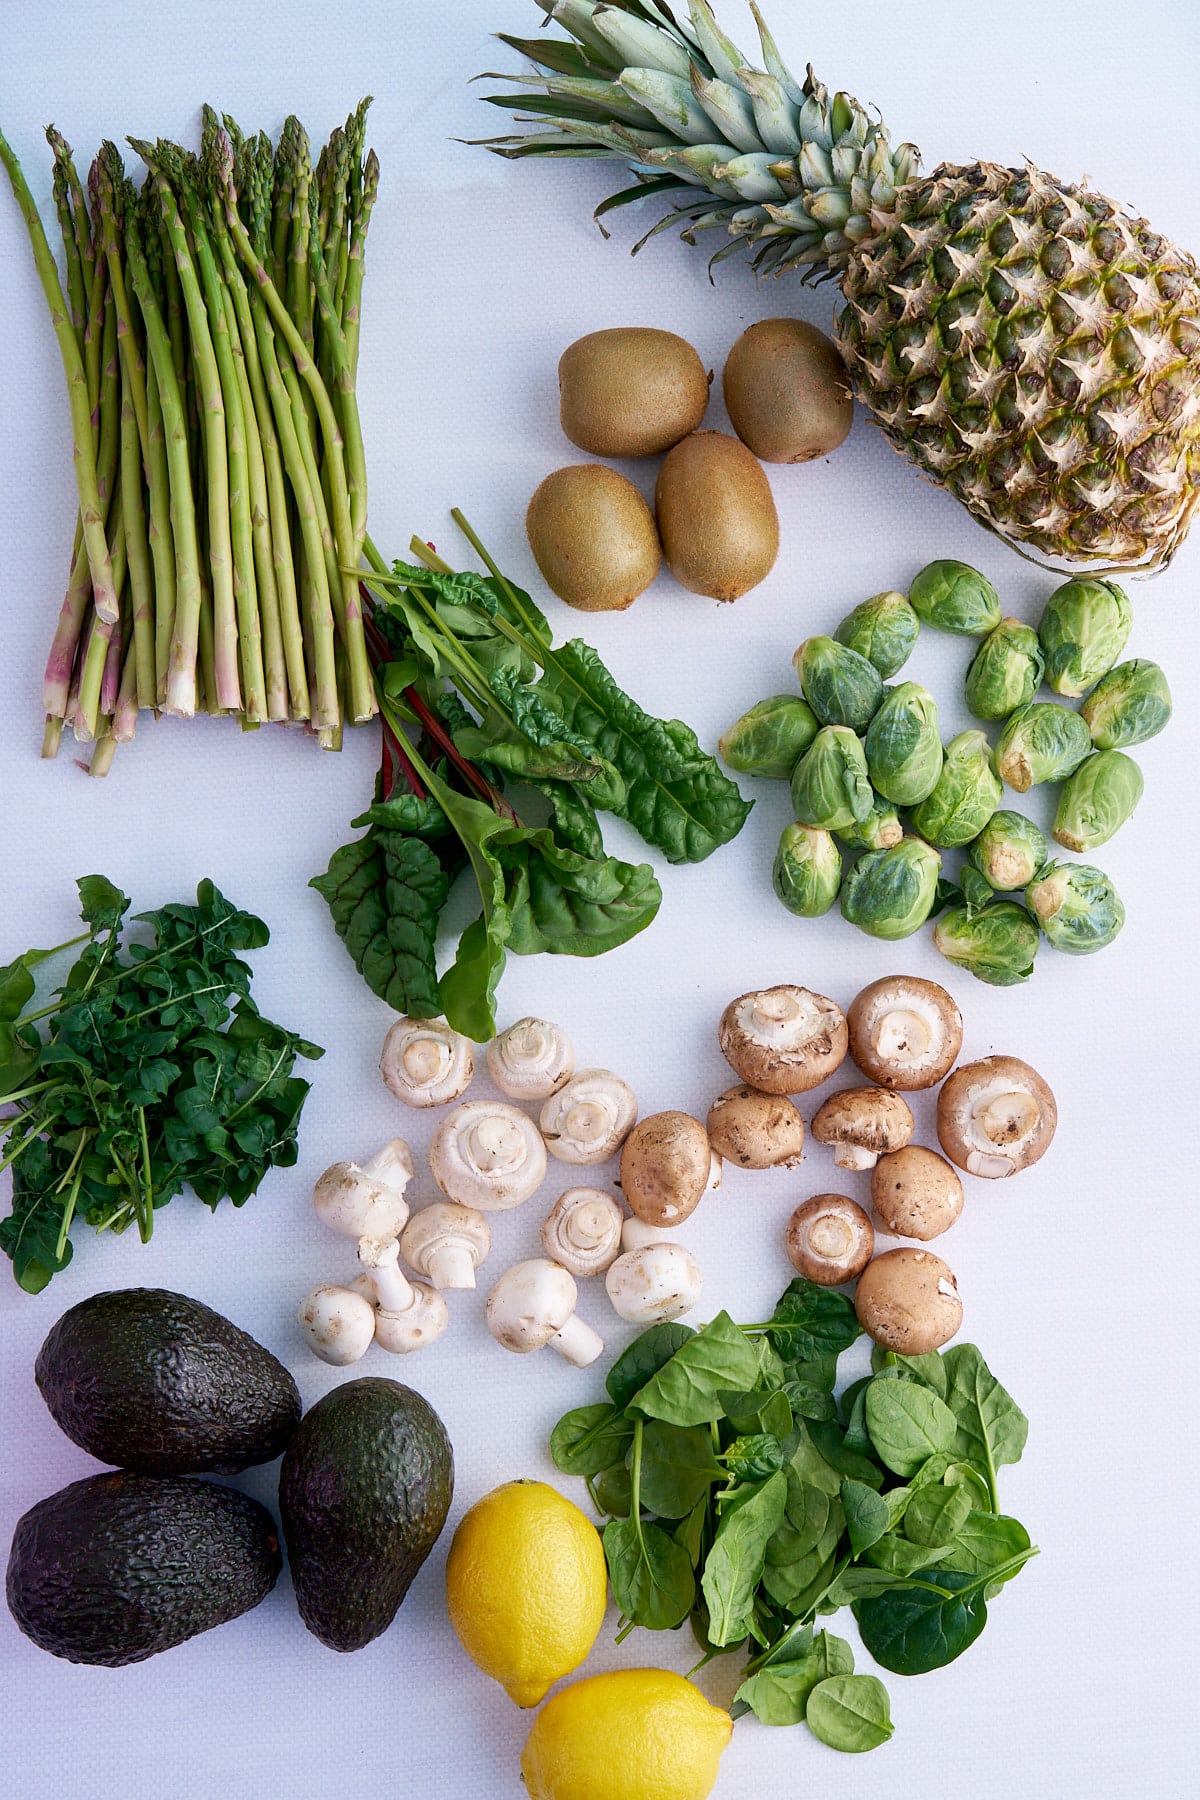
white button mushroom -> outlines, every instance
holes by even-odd
[[[476,1209],[453,1202],[436,1202],[413,1214],[400,1236],[400,1246],[403,1256],[416,1272],[427,1277],[436,1289],[472,1289],[476,1286],[475,1271],[488,1255],[491,1244],[490,1228],[484,1215]]]
[[[817,1087],[834,1073],[846,1056],[848,1045],[847,1022],[840,1008],[830,999],[800,986],[785,985],[745,994],[732,1001],[721,1016],[718,1033],[721,1051],[742,1081],[763,1092],[785,1096]]]
[[[550,1152],[556,1159],[577,1164],[593,1164],[606,1160],[620,1148],[638,1116],[636,1098],[627,1084],[608,1070],[590,1069],[580,1072],[546,1101],[540,1112],[540,1130]]]
[[[548,1345],[576,1367],[588,1367],[603,1351],[603,1341],[574,1311],[578,1295],[575,1281],[566,1269],[548,1259],[535,1258],[517,1264],[500,1276],[487,1300],[487,1325],[492,1335],[502,1347],[521,1355]]]
[[[963,1032],[961,1012],[950,994],[937,983],[908,976],[892,976],[875,981],[857,995],[847,1013],[851,1056],[863,1073],[877,1085],[891,1089],[916,1090],[933,1086],[952,1068],[961,1047]]]
[[[884,1348],[898,1354],[914,1356],[937,1350],[960,1329],[963,1311],[954,1276],[946,1263],[931,1252],[904,1247],[885,1252],[874,1259],[860,1275],[853,1304],[863,1329]]]
[[[500,1034],[486,1047],[487,1068],[496,1087],[510,1098],[518,1100],[544,1099],[557,1092],[571,1077],[575,1066],[574,1050],[566,1034],[559,1026],[533,1017],[525,1017]]]
[[[621,1247],[623,1251],[630,1251],[647,1245],[663,1243],[676,1240],[676,1228],[653,1226],[634,1215],[623,1219],[621,1231]]]
[[[947,1079],[938,1096],[937,1131],[943,1150],[958,1167],[983,1178],[1004,1178],[1027,1167],[1038,1160],[1049,1147],[1057,1126],[1057,1108],[1052,1092],[1041,1076],[1022,1060],[1007,1056],[992,1056],[959,1068]]]
[[[541,1227],[541,1241],[548,1257],[564,1266],[573,1276],[584,1277],[600,1273],[607,1269],[620,1251],[622,1238],[622,1216],[620,1207],[612,1196],[599,1189],[582,1187],[567,1190],[561,1195]]]
[[[448,1325],[449,1315],[445,1300],[437,1291],[421,1282],[410,1283],[398,1267],[399,1245],[395,1238],[375,1239],[363,1238],[358,1245],[359,1259],[374,1285],[378,1306],[374,1319],[374,1337],[382,1348],[393,1353],[405,1354],[424,1347],[440,1337]]]
[[[429,1162],[436,1184],[447,1197],[489,1212],[507,1210],[525,1202],[541,1184],[546,1174],[546,1145],[532,1121],[516,1107],[502,1102],[472,1101],[461,1105],[441,1123],[430,1145]]]
[[[702,1285],[701,1271],[693,1256],[684,1246],[673,1242],[661,1242],[626,1251],[612,1264],[606,1274],[606,1290],[616,1312],[627,1322],[644,1324],[673,1320],[690,1311],[698,1300]]]
[[[402,1016],[392,1025],[385,1038],[380,1059],[380,1073],[392,1094],[409,1107],[426,1108],[445,1104],[460,1097],[470,1083],[475,1068],[472,1043],[441,1020],[420,1020]]]
[[[863,1087],[843,1090],[830,1096],[818,1110],[811,1124],[812,1137],[818,1142],[834,1146],[834,1161],[840,1167],[855,1170],[872,1169],[880,1154],[901,1148],[909,1142],[915,1128],[914,1118],[906,1102],[897,1093],[878,1087]]]
[[[323,1361],[334,1366],[345,1366],[359,1361],[372,1342],[375,1334],[376,1316],[374,1304],[355,1289],[322,1283],[310,1290],[301,1303],[297,1315],[302,1335],[310,1350]]]
[[[364,1236],[396,1236],[410,1215],[404,1192],[414,1173],[410,1148],[403,1139],[393,1138],[362,1166],[350,1161],[339,1162],[326,1169],[314,1186],[313,1205],[322,1222],[340,1234],[358,1238]]]
[[[728,1090],[716,1098],[709,1110],[706,1122],[707,1135],[715,1151],[744,1168],[793,1167],[803,1161],[804,1125],[801,1116],[791,1100],[785,1096],[765,1094],[744,1084]]]
[[[875,1233],[869,1217],[857,1203],[843,1195],[828,1193],[815,1196],[795,1209],[786,1226],[785,1243],[788,1257],[797,1272],[822,1286],[837,1286],[859,1275],[870,1261],[874,1251]]]
[[[668,1110],[643,1119],[631,1132],[621,1151],[620,1180],[628,1204],[638,1217],[655,1226],[674,1226],[690,1216],[709,1186],[712,1174],[712,1149],[703,1124],[682,1111]]]
[[[957,1173],[944,1159],[928,1149],[913,1144],[880,1157],[871,1173],[872,1204],[882,1228],[893,1235],[926,1241],[946,1231],[960,1216],[963,1205],[963,1186]]]

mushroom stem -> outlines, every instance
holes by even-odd
[[[392,1138],[377,1153],[361,1166],[362,1173],[368,1178],[390,1188],[395,1188],[402,1194],[413,1175],[412,1162],[410,1148],[403,1139]]]
[[[847,1143],[837,1145],[834,1154],[834,1161],[837,1166],[850,1170],[860,1171],[872,1169],[878,1160],[877,1153],[862,1146]]]
[[[549,1346],[575,1367],[583,1368],[594,1362],[603,1350],[603,1341],[596,1332],[574,1313],[559,1331],[548,1339]]]
[[[399,1244],[395,1238],[379,1239],[364,1238],[359,1240],[358,1251],[359,1260],[370,1273],[378,1299],[380,1310],[390,1314],[402,1314],[411,1310],[418,1302],[419,1296],[398,1266]]]
[[[475,1259],[468,1248],[462,1243],[448,1243],[430,1251],[428,1257],[428,1272],[433,1286],[438,1289],[472,1289],[476,1288],[475,1269]]]

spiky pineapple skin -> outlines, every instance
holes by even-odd
[[[888,212],[873,219],[873,234],[853,246],[843,272],[838,338],[857,392],[895,446],[988,526],[1038,557],[1066,564],[1132,569],[1162,566],[1181,542],[1200,494],[1200,284],[1192,258],[1099,194],[1060,183],[1042,171],[979,163],[966,167],[946,165],[902,188]]]

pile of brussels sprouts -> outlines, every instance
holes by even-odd
[[[782,835],[774,867],[774,888],[787,908],[802,917],[821,916],[839,899],[845,919],[886,941],[906,938],[937,914],[934,943],[952,963],[997,986],[1028,979],[1042,934],[1057,949],[1081,955],[1110,944],[1124,922],[1124,907],[1106,874],[1089,864],[1052,860],[1046,836],[1032,819],[1000,805],[1005,784],[1020,794],[1042,783],[1061,783],[1052,833],[1056,845],[1086,853],[1109,840],[1135,809],[1143,790],[1142,772],[1125,751],[1164,729],[1172,704],[1163,671],[1145,659],[1118,663],[1132,626],[1128,598],[1113,581],[1069,579],[1052,593],[1037,630],[1003,613],[996,591],[981,573],[958,561],[940,560],[920,571],[907,595],[891,590],[861,603],[829,635],[808,638],[793,657],[802,695],[776,695],[758,703],[723,735],[720,753],[735,772],[789,781],[794,819]],[[984,729],[965,730],[943,747],[935,697],[916,681],[887,685],[911,655],[922,625],[981,640],[966,676],[966,702],[976,719],[1001,725],[995,746]],[[965,849],[967,859],[955,883],[943,878],[943,850]],[[1064,700],[1084,699],[1080,709],[1035,698],[1043,684]],[[843,852],[862,853],[845,870]]]

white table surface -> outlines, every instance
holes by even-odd
[[[963,1220],[941,1243],[965,1295],[965,1330],[1031,1416],[1030,1447],[1000,1488],[1043,1552],[995,1604],[983,1639],[953,1666],[913,1682],[889,1677],[896,1737],[865,1764],[824,1749],[806,1732],[739,1723],[715,1792],[724,1800],[820,1791],[839,1800],[875,1783],[896,1795],[1176,1797],[1195,1791],[1195,1226],[1198,543],[1157,581],[1136,588],[1132,653],[1164,664],[1179,703],[1170,732],[1137,751],[1148,783],[1136,820],[1101,854],[1129,907],[1125,933],[1096,961],[1043,953],[1033,982],[1005,992],[956,976],[969,1055],[1011,1051],[1040,1067],[1061,1100],[1060,1135],[1045,1162],[1005,1187],[971,1181]],[[60,3],[7,11],[0,117],[52,222],[44,123],[54,120],[85,161],[103,135],[195,136],[204,99],[274,133],[294,109],[318,142],[366,91],[383,178],[368,254],[361,390],[375,540],[401,554],[415,529],[458,557],[447,509],[459,502],[515,577],[536,581],[521,526],[525,499],[546,471],[578,457],[557,426],[555,364],[565,344],[597,327],[644,322],[678,329],[713,367],[749,321],[790,310],[827,325],[833,290],[764,285],[730,262],[709,286],[704,255],[663,236],[631,263],[628,219],[606,244],[588,214],[621,181],[602,165],[510,165],[453,141],[505,128],[466,80],[515,59],[487,31],[533,32],[540,16],[531,2],[144,5]],[[261,1007],[328,1046],[303,1120],[301,1160],[238,1212],[176,1200],[148,1246],[77,1232],[75,1263],[35,1299],[0,1277],[0,1543],[26,1507],[97,1466],[56,1430],[31,1380],[36,1347],[62,1310],[94,1290],[137,1284],[178,1288],[226,1312],[290,1363],[308,1405],[344,1377],[308,1356],[293,1324],[297,1298],[314,1279],[350,1276],[348,1248],[316,1224],[307,1195],[320,1168],[403,1130],[421,1153],[433,1121],[399,1112],[374,1072],[389,1010],[362,985],[308,882],[369,798],[377,745],[367,730],[329,757],[296,734],[199,721],[147,724],[104,784],[38,757],[40,671],[67,569],[74,505],[62,372],[17,212],[0,194],[1,959],[72,932],[75,876],[103,870],[145,907],[187,896],[203,875],[271,923],[272,943],[254,958]],[[236,1800],[337,1791],[516,1798],[526,1719],[466,1660],[443,1614],[446,1531],[390,1631],[359,1655],[337,1657],[301,1628],[286,1577],[256,1612],[147,1663],[112,1673],[47,1658],[0,1612],[0,1794],[7,1800]],[[847,8],[770,8],[785,54],[847,84],[936,160],[1029,157],[1134,204],[1177,241],[1200,247],[1191,129],[1200,35],[1188,0],[1143,0],[1135,14],[1111,1],[1019,0],[989,14],[931,0],[877,37]],[[771,579],[732,608],[689,597],[663,576],[630,613],[585,620],[585,633],[647,707],[689,719],[707,743],[754,699],[788,686],[794,645],[935,556],[962,556],[997,582],[1007,610],[1032,619],[1054,583],[983,532],[945,495],[918,480],[863,417],[831,461],[772,472],[784,543]],[[698,868],[659,869],[666,897],[654,928],[602,962],[514,958],[500,990],[504,1021],[535,1010],[567,1025],[584,1060],[624,1072],[644,1109],[704,1109],[729,1079],[713,1031],[724,1002],[752,986],[794,979],[846,1001],[868,980],[897,969],[946,978],[927,933],[889,949],[830,918],[795,921],[773,899],[768,867],[787,809],[783,790],[762,784],[742,838]],[[419,1359],[359,1366],[414,1382],[445,1417],[458,1461],[454,1514],[512,1476],[558,1479],[544,1446],[558,1413],[599,1396],[602,1370],[579,1374],[548,1354],[518,1363],[490,1343],[479,1295],[455,1297],[451,1333]],[[687,1228],[708,1280],[699,1312],[761,1318],[788,1278],[780,1226],[798,1199],[833,1183],[828,1153],[816,1147],[802,1172],[733,1176]],[[615,1648],[611,1613],[587,1668],[692,1662],[689,1634],[638,1635]],[[535,1250],[541,1213],[568,1180],[555,1168],[541,1198],[497,1222],[493,1269]],[[969,647],[926,635],[906,672],[953,696]],[[628,1338],[593,1283],[581,1309],[617,1348]],[[732,0],[724,21],[751,46],[747,8]],[[239,1482],[271,1504],[274,1467]],[[547,609],[564,636],[580,622],[551,599]],[[628,469],[648,492],[654,467]]]

